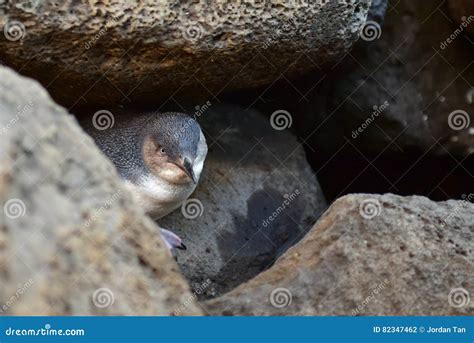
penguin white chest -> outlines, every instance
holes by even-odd
[[[153,219],[159,219],[175,210],[192,194],[195,189],[196,185],[191,183],[182,185],[176,185],[152,176],[148,176],[143,178],[139,185],[127,182],[127,186],[132,192],[140,204]]]

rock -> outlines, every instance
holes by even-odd
[[[447,4],[451,15],[458,25],[460,30],[465,30],[470,34],[474,36],[474,3],[470,0],[448,0]]]
[[[409,152],[465,156],[474,151],[474,89],[469,85],[474,78],[474,68],[472,64],[473,46],[466,36],[461,34],[454,39],[448,38],[455,33],[453,27],[446,17],[446,8],[440,7],[438,1],[418,1],[402,0],[387,14],[383,28],[373,25],[373,37],[368,30],[357,48],[347,59],[357,68],[351,71],[345,70],[339,78],[325,82],[335,85],[326,93],[322,93],[312,99],[312,103],[321,104],[321,98],[329,99],[327,108],[309,109],[308,117],[318,117],[321,124],[315,136],[317,141],[315,145],[329,152],[330,156],[348,141],[364,154],[376,155],[383,151],[396,154]]]
[[[267,268],[290,246],[297,242],[311,227],[326,207],[325,199],[314,173],[307,162],[302,144],[288,131],[272,129],[272,122],[256,110],[245,110],[236,106],[213,104],[209,102],[206,111],[196,111],[197,118],[206,134],[209,150],[199,185],[189,202],[180,209],[159,221],[160,225],[175,232],[183,238],[188,250],[178,253],[178,262],[182,271],[201,298],[215,297],[248,280]],[[211,284],[201,287],[209,279]],[[286,115],[281,111],[278,116]]]
[[[207,301],[203,304],[210,315],[444,315],[474,315],[474,304],[470,298],[474,293],[474,254],[473,250],[474,228],[474,194],[471,193],[465,201],[433,202],[423,196],[402,197],[390,194],[383,195],[365,194],[347,195],[334,202],[304,239],[285,253],[272,268],[221,297]]]
[[[366,25],[368,25],[367,22],[374,21],[378,23],[379,24],[383,24],[386,12],[388,5],[388,0],[372,0],[372,3],[369,9]]]
[[[0,67],[0,133],[2,137],[0,148],[0,224],[0,312],[10,315],[166,315],[171,314],[200,315],[201,311],[176,265],[162,245],[156,226],[131,199],[111,165],[63,108],[53,103],[47,93],[37,82],[19,76],[8,68]]]
[[[157,98],[165,100],[191,94],[217,95],[226,90],[251,87],[269,83],[280,77],[283,70],[286,76],[296,75],[324,64],[338,61],[357,39],[367,16],[370,0],[315,2],[274,2],[248,1],[218,4],[199,2],[185,5],[178,1],[157,2],[150,0],[139,3],[121,0],[105,4],[101,0],[90,3],[67,0],[59,3],[34,1],[4,2],[0,3],[0,26],[6,31],[5,38],[0,40],[0,60],[27,75],[35,78],[43,84],[57,101],[68,106],[84,104],[107,105],[133,101],[156,103]]]

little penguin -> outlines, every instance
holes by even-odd
[[[126,113],[121,109],[107,111],[111,125],[105,129],[95,122],[101,118],[93,118],[92,122],[84,126],[85,130],[91,135],[97,145],[108,158],[113,162],[126,185],[147,213],[154,219],[159,219],[181,206],[184,201],[193,193],[199,181],[208,149],[204,135],[197,121],[184,113],[174,112],[157,113],[159,112]],[[173,248],[186,249],[181,239],[169,230],[161,229],[161,236],[169,250],[173,253]]]

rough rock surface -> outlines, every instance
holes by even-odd
[[[99,152],[89,137],[83,133],[73,118],[62,108],[52,102],[48,94],[37,82],[19,76],[11,70],[1,67],[0,72],[0,201],[1,207],[0,216],[0,311],[5,315],[164,315],[173,314],[200,315],[201,311],[176,265],[162,245],[156,226],[130,198],[117,176],[113,166]]]
[[[458,25],[463,25],[467,32],[473,36],[474,36],[474,24],[473,20],[474,12],[474,3],[470,0],[448,0],[448,7],[450,11],[451,15]],[[461,23],[465,22],[465,26]]]
[[[368,15],[367,17],[367,21],[374,21],[380,24],[382,24],[384,20],[388,5],[388,0],[372,0],[372,3],[369,9]]]
[[[155,102],[157,98],[166,99],[190,93],[218,94],[225,90],[260,85],[274,81],[284,71],[287,76],[298,74],[328,62],[335,62],[356,42],[367,15],[371,0],[333,1],[323,4],[319,1],[300,1],[280,2],[269,1],[208,2],[195,2],[184,4],[179,1],[158,2],[150,0],[138,2],[121,0],[112,2],[64,0],[59,2],[23,1],[0,2],[0,25],[7,33],[0,40],[0,59],[21,72],[40,81],[58,102],[69,105],[78,104],[113,104],[137,100]]]
[[[250,279],[266,268],[291,245],[295,243],[309,230],[327,206],[317,179],[306,160],[303,147],[288,130],[276,130],[272,128],[270,120],[256,110],[245,110],[234,105],[210,105],[207,110],[199,115],[198,120],[206,133],[209,150],[199,185],[188,205],[159,221],[160,225],[177,233],[183,238],[188,250],[178,253],[178,262],[184,274],[190,281],[196,292],[202,289],[202,298],[219,295]],[[198,210],[195,215],[191,215],[193,206]]]
[[[445,155],[449,153],[464,156],[474,151],[474,90],[471,85],[474,78],[474,65],[472,61],[474,47],[465,34],[459,34],[451,42],[447,41],[457,28],[449,18],[446,6],[438,7],[439,1],[419,1],[403,0],[396,3],[393,10],[389,10],[381,31],[374,26],[374,36],[367,35],[368,42],[363,41],[347,60],[357,68],[350,72],[345,72],[341,78],[330,81],[336,86],[313,101],[319,104],[326,102],[320,97],[328,98],[329,105],[324,109],[319,108],[311,114],[322,117],[324,124],[318,132],[319,147],[335,152],[348,139],[364,153],[378,153],[387,146],[387,152],[414,151]],[[386,101],[388,106],[382,110],[380,109]],[[376,40],[376,32],[382,35]],[[393,139],[396,143],[389,146]]]
[[[382,195],[361,194],[345,196],[334,202],[304,239],[285,253],[272,268],[223,296],[204,303],[206,310],[214,315],[474,315],[474,303],[471,299],[474,293],[474,255],[472,242],[474,238],[474,203],[466,201],[450,201],[435,203],[424,197],[402,197],[390,194]],[[470,194],[469,200],[474,200],[474,194]]]

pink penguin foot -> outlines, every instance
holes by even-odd
[[[172,232],[168,230],[164,229],[160,229],[160,234],[165,244],[165,245],[172,256],[176,258],[175,249],[183,250],[187,249],[183,242],[181,238]]]

